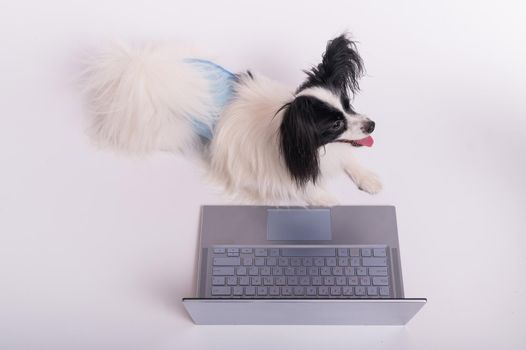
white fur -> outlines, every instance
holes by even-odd
[[[93,110],[92,137],[100,143],[131,152],[142,153],[158,150],[183,151],[194,149],[200,142],[188,119],[187,115],[208,116],[212,105],[207,80],[183,61],[189,55],[170,47],[158,45],[138,49],[115,46],[97,56],[88,70],[87,87]],[[244,79],[242,83],[236,85],[235,97],[220,114],[213,139],[204,153],[211,177],[223,185],[229,193],[246,202],[270,204],[293,204],[331,205],[337,202],[333,196],[323,189],[326,178],[345,170],[361,189],[371,193],[379,191],[382,187],[374,175],[361,167],[349,156],[353,147],[342,143],[330,143],[320,150],[321,175],[316,184],[309,183],[302,189],[298,188],[288,172],[280,153],[279,144],[279,130],[284,111],[275,114],[279,108],[294,98],[294,93],[289,89],[260,75],[255,75],[253,79]],[[300,94],[315,96],[341,109],[338,97],[329,91],[321,88],[304,89]],[[367,118],[357,115],[346,115],[349,124],[361,122]],[[356,140],[364,136],[351,127],[345,136]],[[210,126],[212,121],[205,118],[202,122]]]
[[[284,104],[293,98],[293,94],[285,87],[260,75],[255,75],[254,79],[247,79],[244,83],[239,85],[236,94],[236,98],[224,111],[216,128],[215,135],[210,148],[211,169],[213,176],[226,186],[230,193],[234,193],[237,198],[258,203],[279,204],[297,201],[306,202],[305,198],[309,197],[314,188],[300,190],[292,180],[280,155],[279,148],[279,129],[282,118],[282,112],[275,116],[276,111]]]
[[[199,72],[183,61],[188,55],[171,46],[153,45],[137,48],[127,47],[123,45],[115,45],[93,57],[86,73],[86,90],[90,98],[93,117],[91,128],[91,134],[96,142],[122,150],[139,153],[146,153],[157,150],[184,151],[198,144],[198,137],[193,133],[188,115],[205,118],[201,121],[210,126],[213,121],[205,119],[213,105],[209,92],[208,81],[201,76]]]

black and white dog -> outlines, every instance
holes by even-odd
[[[381,191],[381,184],[375,175],[358,164],[352,156],[354,148],[373,145],[371,135],[376,123],[354,111],[350,99],[359,88],[358,81],[363,71],[363,64],[354,44],[345,34],[329,41],[321,63],[307,72],[308,78],[294,91],[265,77],[248,71],[240,74],[233,74],[213,62],[180,49],[164,45],[154,45],[131,48],[117,45],[97,55],[90,61],[86,82],[93,114],[92,135],[97,142],[135,153],[146,153],[158,150],[187,152],[197,150],[205,159],[209,172],[230,194],[249,202],[267,204],[290,204],[331,205],[337,202],[324,188],[325,179],[344,170],[360,189],[370,193]]]

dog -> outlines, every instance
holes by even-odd
[[[86,72],[85,86],[92,111],[91,134],[97,143],[129,152],[143,154],[161,150],[200,155],[204,159],[209,175],[236,198],[246,202],[261,204],[295,204],[325,206],[337,204],[336,198],[325,189],[327,179],[344,171],[361,190],[373,194],[379,192],[382,186],[376,175],[359,164],[352,155],[355,148],[373,145],[371,134],[375,128],[375,122],[356,112],[351,104],[351,99],[359,89],[359,78],[364,74],[363,62],[357,50],[356,43],[345,33],[329,41],[320,64],[305,72],[308,78],[296,89],[292,90],[275,81],[250,71],[234,74],[213,62],[168,45],[146,45],[132,48],[125,45],[114,45],[92,57]]]

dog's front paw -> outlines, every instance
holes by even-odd
[[[317,191],[311,194],[306,200],[307,201],[308,205],[319,206],[333,206],[338,204],[338,200],[331,194],[324,190],[322,191]]]
[[[382,184],[378,178],[374,173],[365,173],[360,178],[356,179],[356,184],[360,190],[364,191],[370,194],[375,194],[381,191],[382,189]]]

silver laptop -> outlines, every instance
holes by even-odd
[[[329,208],[307,207],[223,206],[203,206],[201,216],[197,287],[197,296],[183,299],[184,306],[196,324],[238,325],[242,324],[263,325],[321,324],[326,325],[402,325],[407,323],[426,302],[426,298],[405,298],[402,277],[395,208],[391,206],[338,206]]]

